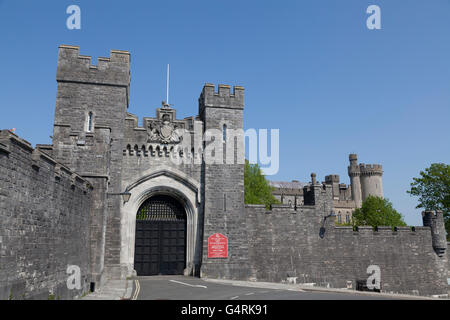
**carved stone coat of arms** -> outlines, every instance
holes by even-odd
[[[175,131],[180,128],[180,126],[170,121],[170,117],[168,114],[164,114],[160,120],[156,120],[149,123],[147,129],[149,138],[148,139],[148,143],[160,143],[164,144],[175,143],[181,143],[182,137]]]

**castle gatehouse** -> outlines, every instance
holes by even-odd
[[[236,158],[244,158],[244,139],[225,139],[227,130],[243,130],[244,87],[206,84],[201,91],[196,116],[179,119],[174,108],[164,103],[152,117],[144,117],[140,127],[137,116],[128,112],[130,85],[130,52],[112,50],[109,58],[99,58],[96,66],[92,65],[90,57],[81,55],[79,47],[62,45],[59,49],[57,72],[57,94],[52,145],[33,146],[6,129],[0,133],[0,212],[1,230],[0,300],[9,296],[44,297],[50,293],[69,298],[102,284],[108,279],[164,274],[258,281],[309,283],[336,288],[355,288],[358,281],[367,279],[369,266],[377,266],[381,274],[381,291],[429,295],[447,295],[448,254],[442,212],[424,212],[424,225],[416,227],[361,227],[357,229],[335,226],[333,187],[338,188],[339,180],[331,177],[323,184],[314,180],[301,186],[302,201],[293,206],[286,204],[275,205],[269,210],[263,205],[244,205],[244,164],[240,161],[219,163],[204,161],[205,142],[202,137],[209,130],[224,132],[223,139],[215,139],[216,148],[225,159],[230,150],[237,152]],[[353,185],[363,184],[359,189],[353,188],[353,201],[359,202],[370,193],[382,195],[380,167],[356,167],[356,157],[351,158],[350,174]],[[79,266],[82,277],[82,287],[72,292],[66,288],[67,266]],[[193,147],[185,148],[183,143],[190,140]],[[174,156],[185,160],[179,163],[173,161]],[[377,173],[372,175],[360,170]]]

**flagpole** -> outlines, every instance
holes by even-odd
[[[168,63],[167,68],[167,76],[166,93],[166,102],[168,106],[169,104],[169,84],[170,70],[170,66]]]

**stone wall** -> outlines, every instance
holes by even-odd
[[[0,131],[0,300],[11,299],[69,299],[89,290],[89,244],[90,210],[92,187],[88,182],[72,172],[66,167],[60,164],[38,149],[34,150],[30,144],[8,131]],[[70,264],[80,266],[82,289],[70,291],[67,287],[67,268]]]
[[[450,242],[448,242],[447,245],[447,253],[448,269],[448,283],[450,289]]]
[[[357,280],[366,281],[369,275],[365,272],[370,265],[378,265],[381,270],[382,291],[426,295],[447,294],[447,273],[448,267],[447,254],[440,258],[433,248],[431,227],[401,227],[394,230],[390,227],[379,227],[376,231],[371,227],[360,227],[356,232],[350,227],[335,227],[334,217],[323,218],[330,212],[322,206],[329,194],[323,191],[315,201],[315,205],[301,206],[295,209],[284,206],[275,206],[269,211],[263,206],[256,205],[246,206],[245,212],[246,216],[249,246],[249,261],[254,279],[261,281],[282,282],[294,277],[298,283],[313,283],[319,286],[339,288],[346,288],[350,281],[355,289]]]

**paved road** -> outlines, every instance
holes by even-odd
[[[370,296],[347,293],[316,292],[304,291],[297,289],[273,289],[236,286],[229,284],[223,284],[210,282],[197,278],[178,276],[155,276],[153,277],[138,277],[134,282],[133,299],[140,300],[314,300],[318,299],[323,300],[380,300],[391,299],[387,297]]]

